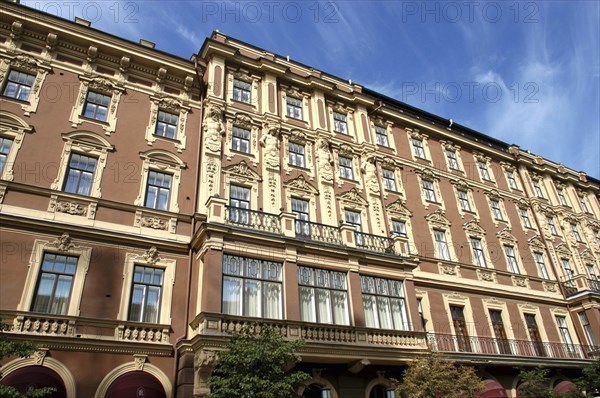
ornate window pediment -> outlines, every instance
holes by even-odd
[[[528,209],[530,206],[530,202],[523,198],[519,198],[518,200],[514,200],[515,205],[519,208],[522,209]]]
[[[528,240],[528,244],[533,250],[543,252],[545,248],[545,247],[542,241],[538,235],[535,235]]]
[[[17,154],[21,147],[26,133],[30,133],[34,131],[33,127],[28,125],[25,121],[11,113],[0,110],[0,138],[4,138],[12,141],[5,159],[3,168],[0,172],[0,179],[7,181],[12,181],[14,178],[14,166]]]
[[[443,210],[439,209],[425,216],[426,221],[433,225],[435,227],[442,228],[446,229],[447,227],[451,226],[451,222],[445,217],[444,212]]]
[[[354,152],[353,148],[349,145],[345,144],[341,144],[338,149],[338,154],[344,156],[352,157],[354,156]]]
[[[412,213],[403,203],[400,199],[397,200],[387,205],[386,208],[387,210],[391,215],[403,218],[406,217],[412,217]]]
[[[304,145],[307,143],[307,135],[303,132],[297,129],[292,129],[289,133],[289,141],[292,142]]]
[[[481,237],[485,236],[486,233],[484,229],[479,225],[478,221],[474,220],[470,220],[463,225],[463,228],[469,235],[474,236]]]
[[[590,249],[585,249],[584,251],[580,253],[580,256],[584,262],[594,263],[596,260],[595,256],[592,253]]]
[[[222,173],[230,175],[231,180],[238,182],[242,182],[253,181],[260,182],[262,179],[259,174],[250,168],[246,162],[243,160],[239,162],[239,163],[227,166],[222,169]]]
[[[499,191],[495,189],[490,189],[492,190],[487,190],[483,192],[488,196],[488,198],[492,200],[500,201],[502,200],[502,196],[500,195]]]
[[[361,196],[359,192],[356,188],[353,188],[348,191],[346,191],[337,195],[336,196],[340,202],[361,207],[368,207],[368,202]]]
[[[315,187],[308,183],[303,175],[301,175],[296,178],[288,180],[289,181],[284,182],[284,186],[288,188],[293,191],[299,191],[303,193],[306,193],[314,195],[318,195],[319,191]]]
[[[167,112],[178,117],[177,118],[176,129],[174,137],[171,138],[176,141],[175,146],[178,152],[182,152],[186,145],[187,138],[185,132],[187,117],[188,114],[191,109],[188,105],[179,100],[164,95],[150,96],[151,106],[149,124],[146,129],[145,139],[150,146],[160,137],[155,134],[157,130],[157,122],[159,111]]]
[[[415,173],[419,174],[423,180],[434,181],[439,180],[439,177],[429,168],[423,168],[421,169],[415,169]]]
[[[0,59],[0,81],[8,79],[10,71],[13,70],[28,73],[35,76],[27,101],[23,101],[20,108],[24,111],[24,115],[28,116],[37,110],[41,94],[41,87],[48,73],[53,69],[42,61],[37,60],[29,55],[20,54],[11,59]]]
[[[455,151],[455,152],[460,150],[461,147],[457,145],[456,145],[452,142],[451,141],[441,140],[440,143],[445,150]]]
[[[570,250],[566,244],[562,243],[561,243],[554,248],[555,250],[560,256],[570,258],[572,254]]]
[[[452,179],[454,180],[450,180],[450,183],[456,187],[457,189],[467,191],[472,190],[472,188],[471,186],[466,180],[462,179]]]
[[[506,243],[515,244],[517,243],[517,239],[515,237],[511,232],[510,228],[507,227],[497,233],[496,235],[498,239],[502,242]]]

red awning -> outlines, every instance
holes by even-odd
[[[575,384],[570,381],[564,380],[566,381],[562,381],[559,383],[554,387],[554,391],[560,393],[565,393],[575,388]]]
[[[120,398],[124,397],[139,398],[166,398],[166,394],[161,383],[153,376],[147,372],[139,371],[133,371],[120,376],[112,383],[105,394],[105,398]]]
[[[66,397],[66,390],[61,377],[55,372],[49,368],[37,365],[20,368],[6,375],[0,382],[0,384],[14,387],[20,392],[24,394],[31,390],[43,387],[52,387],[57,390],[53,393],[44,396],[47,398],[53,398]]]
[[[485,386],[483,391],[479,395],[480,398],[508,398],[505,388],[498,382],[493,380],[488,379],[483,382]]]

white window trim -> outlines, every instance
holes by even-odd
[[[92,247],[80,246],[75,245],[68,234],[64,233],[62,236],[53,241],[36,239],[34,242],[28,266],[28,271],[21,299],[17,307],[17,311],[30,311],[42,266],[42,260],[45,253],[53,253],[74,256],[78,256],[77,268],[74,276],[70,300],[66,315],[71,316],[79,316],[83,288],[85,280],[89,267],[92,251]],[[47,314],[51,317],[54,314]]]
[[[298,177],[287,181],[283,183],[284,192],[288,210],[289,213],[292,213],[292,198],[304,200],[309,203],[309,222],[317,222],[317,196],[319,195],[319,191],[315,187],[308,183],[302,175]]]
[[[580,344],[579,338],[577,334],[569,312],[563,308],[555,307],[549,309],[552,315],[552,319],[556,327],[557,333],[558,333],[563,344],[569,344],[563,340],[563,336],[560,332],[559,325],[556,318],[559,317],[564,317],[570,337],[573,345]]]
[[[478,211],[475,202],[473,194],[473,189],[466,181],[462,180],[452,180],[450,181],[453,186],[454,191],[454,195],[456,200],[458,212],[461,214],[461,218],[465,218],[465,216],[473,216],[478,218]],[[467,199],[470,210],[464,210],[460,202],[459,196],[459,191],[464,191],[467,195]]]
[[[26,133],[32,133],[34,128],[30,126],[20,118],[13,114],[2,110],[0,110],[0,136],[6,137],[12,140],[11,147],[7,155],[3,171],[0,175],[0,180],[11,181],[14,179],[14,168],[16,157],[22,145]]]
[[[69,119],[72,124],[72,127],[76,128],[84,122],[94,123],[101,125],[107,136],[115,132],[117,120],[117,111],[121,96],[125,92],[125,88],[119,83],[113,82],[105,78],[97,77],[93,78],[80,76],[81,81],[76,104],[73,108]],[[105,121],[101,121],[89,118],[83,117],[83,110],[87,99],[88,91],[92,91],[111,96],[111,101],[107,110],[107,117]]]
[[[284,122],[293,121],[304,123],[308,126],[310,125],[310,119],[309,115],[310,109],[309,105],[310,101],[310,95],[301,91],[294,87],[289,87],[282,85],[281,88],[281,100],[282,118]],[[291,117],[287,116],[287,97],[289,96],[298,99],[302,102],[302,119],[298,119]]]
[[[450,306],[455,306],[462,307],[468,332],[469,338],[477,338],[477,332],[473,316],[473,312],[470,304],[470,300],[468,297],[454,292],[455,293],[443,294],[444,307],[447,313],[451,334],[457,336],[452,317]],[[477,352],[477,345],[470,341],[472,352]]]
[[[167,211],[174,212],[179,212],[178,197],[179,189],[181,178],[181,170],[185,168],[186,164],[176,156],[166,151],[160,150],[152,150],[139,154],[143,160],[140,188],[138,195],[133,204],[149,210],[160,211],[156,209],[146,208],[144,205],[148,180],[149,171],[157,171],[163,173],[167,173],[172,175],[172,183]]]
[[[421,133],[418,129],[405,128],[407,133],[409,142],[411,155],[413,160],[416,161],[420,160],[423,161],[431,162],[432,157],[431,156],[428,139],[430,137],[426,134]],[[415,147],[413,144],[413,138],[422,142],[423,151],[425,157],[423,158],[416,156],[415,151]]]
[[[543,318],[540,311],[539,307],[529,304],[518,304],[519,310],[520,315],[523,327],[527,334],[527,340],[532,341],[528,331],[527,323],[525,319],[525,314],[534,314],[541,340],[545,343],[549,341],[544,325]]]
[[[504,172],[504,176],[506,180],[507,186],[510,191],[515,191],[522,192],[522,187],[519,180],[520,180],[519,174],[516,168],[516,167],[513,166],[505,162],[500,162],[501,166],[502,167]],[[509,171],[513,175],[516,187],[517,188],[513,188],[510,184],[508,176]]]
[[[164,270],[163,284],[161,294],[160,312],[159,323],[164,325],[171,324],[171,313],[173,290],[175,280],[176,268],[176,260],[162,258],[154,246],[143,254],[133,253],[126,253],[123,271],[123,281],[120,306],[117,318],[119,320],[128,322],[128,316],[134,270],[136,265],[140,265]]]
[[[389,149],[396,153],[395,137],[394,137],[392,128],[394,123],[389,122],[385,122],[379,118],[376,122],[371,122],[370,125],[372,133],[373,143],[378,146]],[[376,127],[378,127],[386,130],[387,134],[388,146],[383,146],[378,144],[377,141]]]
[[[282,162],[283,169],[286,175],[290,175],[293,170],[302,170],[308,173],[312,180],[315,176],[315,167],[313,155],[313,150],[314,142],[308,139],[308,134],[297,128],[295,128],[288,132],[284,131],[282,133],[282,143],[284,151]],[[296,166],[289,163],[289,143],[293,143],[304,146],[304,167]]]
[[[258,89],[260,82],[260,78],[245,70],[240,69],[236,70],[229,67],[227,69],[227,86],[228,90],[225,94],[227,104],[242,104],[257,109],[259,96],[258,95]],[[251,94],[250,103],[246,103],[241,101],[237,101],[233,99],[234,84],[234,80],[238,80],[251,84]]]
[[[543,177],[538,175],[534,173],[529,173],[531,185],[530,184],[531,190],[531,196],[539,199],[547,199],[548,197],[548,192],[545,186],[545,182]],[[536,183],[539,188],[541,192],[541,197],[538,193],[535,187]]]
[[[356,138],[355,130],[354,127],[354,112],[351,108],[344,106],[340,104],[334,104],[328,103],[328,110],[329,122],[331,127],[330,132],[335,136],[339,136],[348,137],[355,141]],[[347,134],[342,133],[335,130],[334,126],[335,124],[334,113],[337,113],[346,116]]]
[[[439,185],[439,178],[432,171],[428,169],[422,170],[416,170],[420,193],[421,200],[423,205],[425,209],[429,209],[430,205],[436,205],[441,208],[445,210],[445,206],[442,198],[442,194]],[[423,179],[431,182],[433,186],[435,195],[436,202],[431,202],[427,200],[423,187]]]
[[[454,245],[452,240],[452,236],[449,228],[445,229],[440,228],[436,227],[431,227],[430,230],[432,238],[434,245],[434,250],[435,252],[433,257],[440,261],[445,261],[456,262],[457,258],[456,254],[454,250]],[[436,256],[437,252],[437,245],[434,232],[435,230],[443,232],[445,237],[450,259],[439,258]]]
[[[397,163],[390,157],[384,157],[381,161],[377,162],[381,170],[381,179],[383,183],[383,169],[393,171],[396,188],[396,191],[388,191],[382,184],[383,188],[383,194],[384,200],[388,198],[390,194],[394,195],[398,195],[405,200],[406,195],[402,181],[403,176],[402,171],[401,165]]]
[[[20,101],[15,99],[20,105],[24,115],[29,116],[37,111],[42,92],[41,87],[47,75],[52,69],[51,65],[46,65],[46,61],[37,60],[29,55],[20,54],[11,59],[4,58],[0,60],[0,82],[2,82],[2,88],[4,88],[4,83],[8,77],[10,70],[15,70],[24,72],[36,76],[30,91],[27,101]],[[11,97],[3,97],[6,101],[11,101]]]
[[[412,213],[407,209],[402,200],[399,199],[385,206],[388,217],[388,226],[389,224],[390,235],[392,234],[391,221],[397,221],[404,222],[406,227],[407,238],[399,237],[403,240],[407,242],[407,252],[412,255],[417,254],[416,245],[414,241],[414,238],[411,221]]]
[[[488,326],[492,336],[494,339],[498,339],[493,333],[493,327],[492,320],[490,314],[490,310],[500,311],[501,315],[502,321],[505,327],[504,330],[506,334],[508,340],[513,340],[515,339],[513,327],[509,327],[512,325],[509,312],[505,302],[504,301],[500,301],[494,298],[489,299],[482,299],[486,318],[488,322]]]
[[[148,145],[152,146],[155,141],[160,140],[173,142],[177,152],[181,153],[186,147],[187,136],[186,135],[186,126],[187,116],[191,109],[190,107],[185,105],[180,101],[167,97],[150,96],[150,113],[149,124],[146,130],[145,138]],[[175,138],[171,139],[155,135],[158,115],[159,111],[167,112],[178,116],[178,121]]]
[[[449,141],[441,140],[440,143],[443,149],[443,156],[447,166],[448,171],[453,172],[460,172],[464,174],[464,168],[461,153],[461,146],[455,145]],[[447,156],[447,152],[454,152],[457,161],[458,169],[452,168],[449,161]]]
[[[494,190],[485,191],[486,199],[487,200],[491,218],[495,226],[498,227],[501,225],[507,225],[512,228],[512,224],[508,215],[505,205],[504,200],[500,194],[497,190],[493,189]],[[492,199],[498,202],[499,207],[502,218],[502,220],[497,219],[494,214],[492,207]]]
[[[493,263],[489,254],[487,242],[485,238],[485,231],[479,224],[476,220],[470,220],[463,225],[468,241],[471,257],[472,264],[477,267],[484,269],[493,269]],[[479,239],[481,244],[481,249],[483,253],[486,265],[483,267],[479,266],[479,265],[473,251],[472,239]]]
[[[491,166],[491,157],[490,157],[478,152],[474,152],[473,154],[475,162],[475,167],[482,183],[491,183],[496,184],[496,178],[494,174],[493,169]],[[490,179],[485,179],[479,167],[479,163],[485,164],[487,171],[489,175]]]
[[[259,130],[261,123],[253,120],[251,116],[241,112],[239,112],[232,116],[227,115],[225,127],[226,132],[225,137],[225,142],[223,150],[225,156],[227,160],[231,161],[234,156],[246,156],[255,168],[258,164],[258,144]],[[241,128],[250,131],[249,148],[249,152],[247,153],[235,151],[232,149],[233,141],[233,128],[235,127]]]

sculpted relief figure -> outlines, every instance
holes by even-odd
[[[221,138],[226,133],[221,120],[222,116],[222,110],[218,107],[214,105],[210,105],[208,109],[205,119],[204,123],[205,139],[205,144],[208,149],[213,152],[219,152],[221,148]]]
[[[333,157],[332,157],[328,142],[323,138],[319,138],[317,141],[318,170],[319,175],[326,181],[333,181]]]
[[[280,142],[279,141],[279,126],[276,124],[269,124],[265,126],[265,134],[261,137],[260,141],[260,145],[264,148],[263,155],[263,160],[270,166],[275,168],[279,167],[281,161],[279,155]]]
[[[379,193],[380,191],[379,183],[376,174],[375,155],[368,155],[363,161],[361,165],[361,170],[365,175],[365,179],[366,185],[370,190],[371,192],[375,193]]]

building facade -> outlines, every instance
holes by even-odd
[[[571,380],[598,355],[600,334],[600,182],[586,175],[362,87],[214,31],[190,61],[156,50],[149,42],[132,43],[93,29],[85,20],[71,22],[7,2],[0,27],[0,127],[0,242],[2,246],[0,308],[4,321],[13,325],[10,338],[35,341],[41,349],[29,359],[3,359],[1,382],[27,388],[35,380],[49,380],[64,397],[202,397],[210,393],[207,383],[215,358],[230,332],[257,321],[276,325],[286,338],[306,340],[298,367],[313,377],[299,392],[306,397],[373,398],[393,396],[391,378],[399,379],[408,362],[433,351],[476,367],[486,384],[486,397],[518,397],[518,367],[550,367],[552,388],[568,390]]]

